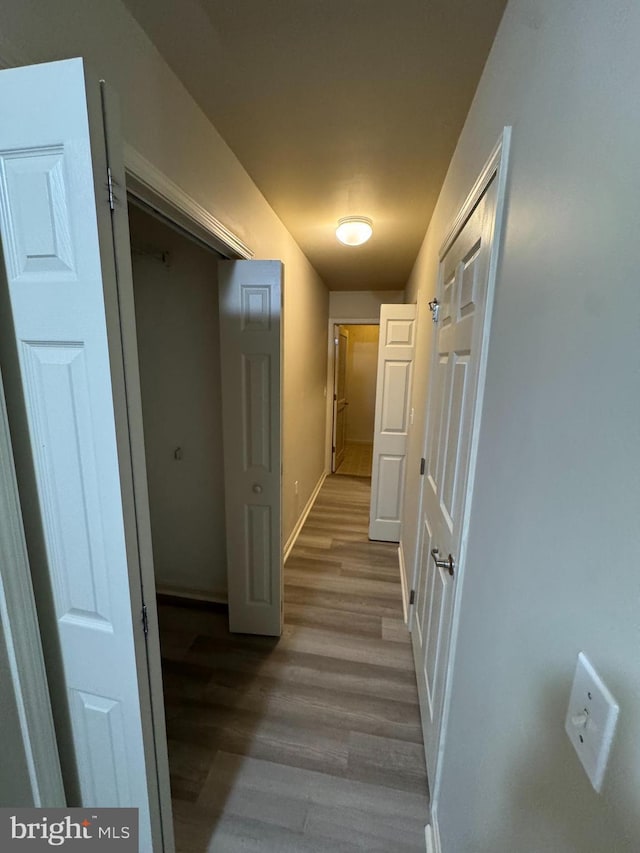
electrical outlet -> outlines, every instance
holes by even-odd
[[[619,707],[612,695],[585,655],[580,651],[565,723],[565,729],[595,790],[600,792],[619,713]]]

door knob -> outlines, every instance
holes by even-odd
[[[261,494],[263,490],[263,486],[257,483],[253,485],[252,490],[253,492],[257,494]]]
[[[443,569],[447,570],[450,576],[454,576],[455,562],[451,554],[449,554],[447,559],[445,560],[438,559],[439,551],[438,547],[431,550],[431,555],[437,567]]]

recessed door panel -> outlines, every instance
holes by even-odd
[[[384,364],[382,414],[380,428],[385,435],[394,434],[406,435],[408,430],[412,361],[394,361]]]

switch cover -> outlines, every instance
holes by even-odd
[[[595,790],[599,792],[601,788],[618,717],[619,707],[612,695],[582,651],[579,655],[565,723],[566,731]]]

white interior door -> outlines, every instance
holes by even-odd
[[[279,261],[220,261],[219,278],[226,528],[227,536],[229,618],[230,631],[278,636],[282,633],[283,588],[281,526],[281,335],[282,265]]]
[[[416,304],[381,305],[377,375],[369,539],[399,542],[405,476],[408,433],[410,422],[410,405],[416,330]]]
[[[427,416],[426,459],[422,498],[421,549],[415,619],[412,635],[416,665],[429,778],[434,782],[439,750],[444,693],[450,643],[454,585],[458,580],[465,503],[467,499],[471,436],[477,399],[480,354],[483,336],[489,265],[495,216],[495,185],[493,181],[442,259],[440,265],[437,327],[434,334]]]
[[[346,439],[347,419],[346,379],[349,342],[349,332],[344,326],[334,325],[335,334],[334,341],[335,350],[334,357],[334,405],[333,438],[333,472],[337,471],[344,460]]]
[[[151,720],[141,607],[132,614],[132,600],[142,602],[135,541],[126,529],[134,509],[125,502],[122,473],[130,463],[128,437],[117,431],[114,403],[122,393],[122,360],[115,256],[129,248],[115,245],[109,200],[102,99],[99,82],[86,75],[82,59],[0,71],[0,223],[6,280],[3,302],[10,304],[11,317],[3,314],[4,328],[12,327],[12,352],[2,349],[21,381],[37,500],[29,511],[37,514],[44,544],[42,563],[32,561],[48,664],[63,676],[51,682],[59,739],[67,721],[70,731],[62,757],[68,796],[72,805],[137,806],[140,816],[140,850],[171,849],[158,841],[159,809],[157,798],[149,796],[147,776],[155,774],[154,757],[144,750],[144,737]],[[44,610],[47,590],[51,601],[50,619]],[[122,194],[123,174],[115,176]]]

